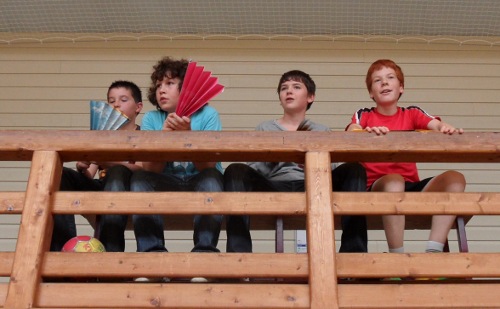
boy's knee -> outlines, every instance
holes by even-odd
[[[117,165],[110,168],[106,170],[105,186],[104,191],[129,191],[129,179],[132,175],[132,171],[126,167],[122,165]]]
[[[111,176],[115,176],[117,177],[124,176],[128,175],[129,177],[132,173],[132,171],[130,169],[123,165],[116,165],[111,167],[106,170],[106,174],[108,177]]]
[[[245,164],[241,163],[233,163],[226,168],[224,172],[224,189],[227,191],[246,191],[251,190],[251,174],[249,173],[252,168]]]
[[[405,179],[399,174],[388,174],[378,179],[373,183],[372,187],[372,191],[398,192],[404,192],[405,190]]]
[[[225,168],[224,175],[240,175],[246,173],[246,172],[248,169],[249,168],[248,165],[241,163],[232,163],[234,164],[230,164],[226,169]]]
[[[461,173],[457,171],[451,170],[444,172],[444,173],[440,175],[443,176],[445,180],[445,184],[446,186],[445,191],[456,192],[461,192],[465,190],[466,182],[465,176]]]
[[[213,167],[214,168],[210,167],[212,168],[207,168],[201,171],[200,174],[203,178],[211,178],[218,179],[222,178],[222,174],[217,168]]]
[[[230,183],[236,181],[243,181],[244,179],[248,179],[250,173],[249,173],[252,168],[245,164],[241,163],[233,163],[226,168],[224,172],[224,179],[225,183]]]
[[[130,184],[130,191],[138,192],[147,191],[151,191],[151,186],[148,180],[148,176],[150,172],[145,171],[141,170],[138,170],[133,173],[131,177]]]
[[[357,176],[366,178],[366,171],[362,164],[358,163],[345,163],[347,164],[351,173],[352,174]]]
[[[199,179],[195,189],[196,191],[217,192],[223,191],[223,175],[218,169],[214,168],[208,168],[200,172]]]
[[[457,171],[453,170],[452,170],[442,173],[445,175],[449,178],[455,181],[456,182],[461,182],[465,184],[466,180],[465,181],[465,176],[461,173]]]

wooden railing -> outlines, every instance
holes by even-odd
[[[500,162],[500,135],[496,133],[470,133],[449,136],[436,133],[396,132],[383,136],[348,132],[219,132],[0,131],[0,161],[32,161],[26,192],[0,192],[1,214],[22,213],[16,251],[0,253],[0,276],[10,276],[10,281],[0,285],[0,304],[5,308],[323,308],[497,308],[500,304],[500,253],[387,254],[379,253],[336,253],[334,238],[336,216],[344,214],[367,214],[371,217],[386,214],[422,215],[453,214],[467,216],[500,214],[500,194],[494,193],[331,193],[330,161],[496,162]],[[272,228],[276,215],[285,217],[285,227],[295,228],[294,218],[301,218],[307,227],[308,254],[282,253],[82,253],[75,254],[48,252],[52,223],[52,214],[72,214],[154,213],[171,215],[216,214],[247,214],[258,217],[253,220],[253,228]],[[306,193],[228,193],[158,192],[152,193],[58,192],[62,163],[75,160],[202,161],[292,161],[305,163]],[[141,284],[112,279],[159,275],[174,278],[187,278],[201,276],[225,278],[258,278],[247,283],[229,282],[194,284],[179,282],[160,284]],[[449,280],[429,281],[382,281],[378,278],[427,278],[445,277]],[[58,282],[57,278],[101,278],[101,281]],[[191,225],[177,228],[190,229]]]

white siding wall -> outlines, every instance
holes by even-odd
[[[274,40],[178,40],[169,41],[135,41],[56,43],[18,43],[0,46],[0,129],[88,129],[88,101],[92,99],[105,99],[108,85],[116,79],[132,80],[142,88],[145,102],[152,65],[163,55],[192,59],[204,65],[215,74],[226,87],[225,92],[210,103],[220,111],[225,130],[251,130],[261,121],[278,117],[282,112],[276,93],[277,82],[283,72],[293,69],[303,70],[311,74],[317,85],[316,101],[309,113],[310,118],[330,126],[333,130],[343,130],[355,110],[373,105],[364,86],[364,76],[371,62],[381,58],[391,58],[401,66],[406,76],[405,92],[400,105],[419,105],[430,113],[441,116],[444,120],[470,131],[498,131],[500,120],[500,47],[448,44],[300,41]],[[464,173],[468,181],[467,191],[499,191],[500,171],[498,164],[421,164],[421,177],[431,176],[445,169],[458,169]],[[500,217],[476,217],[467,225],[471,251],[500,251]],[[29,162],[0,162],[0,191],[21,191],[25,189]],[[0,251],[14,250],[19,220],[19,216],[0,216]],[[172,251],[188,251],[192,248],[191,232],[170,232],[166,234],[168,248]],[[407,232],[407,251],[423,251],[427,231]],[[257,252],[273,250],[273,232],[253,232]],[[386,251],[386,246],[383,231],[370,232],[370,251]],[[293,251],[293,231],[287,231],[286,251]],[[88,234],[92,232],[80,217],[79,234]],[[127,250],[136,250],[133,235],[128,233]],[[219,248],[226,248],[223,234]],[[145,111],[153,109],[150,103],[145,103]]]

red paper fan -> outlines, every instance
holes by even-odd
[[[190,116],[204,106],[210,100],[223,91],[225,87],[218,83],[218,78],[211,76],[212,75],[210,71],[205,71],[203,66],[197,66],[196,62],[189,62],[183,83],[176,110],[176,114],[180,116]]]

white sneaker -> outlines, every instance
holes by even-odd
[[[215,282],[215,279],[209,278],[199,277],[195,277],[190,280],[191,283],[206,283]]]
[[[151,278],[143,277],[139,277],[134,279],[134,282],[143,283],[165,283],[170,282],[170,279],[166,277],[157,277]]]

